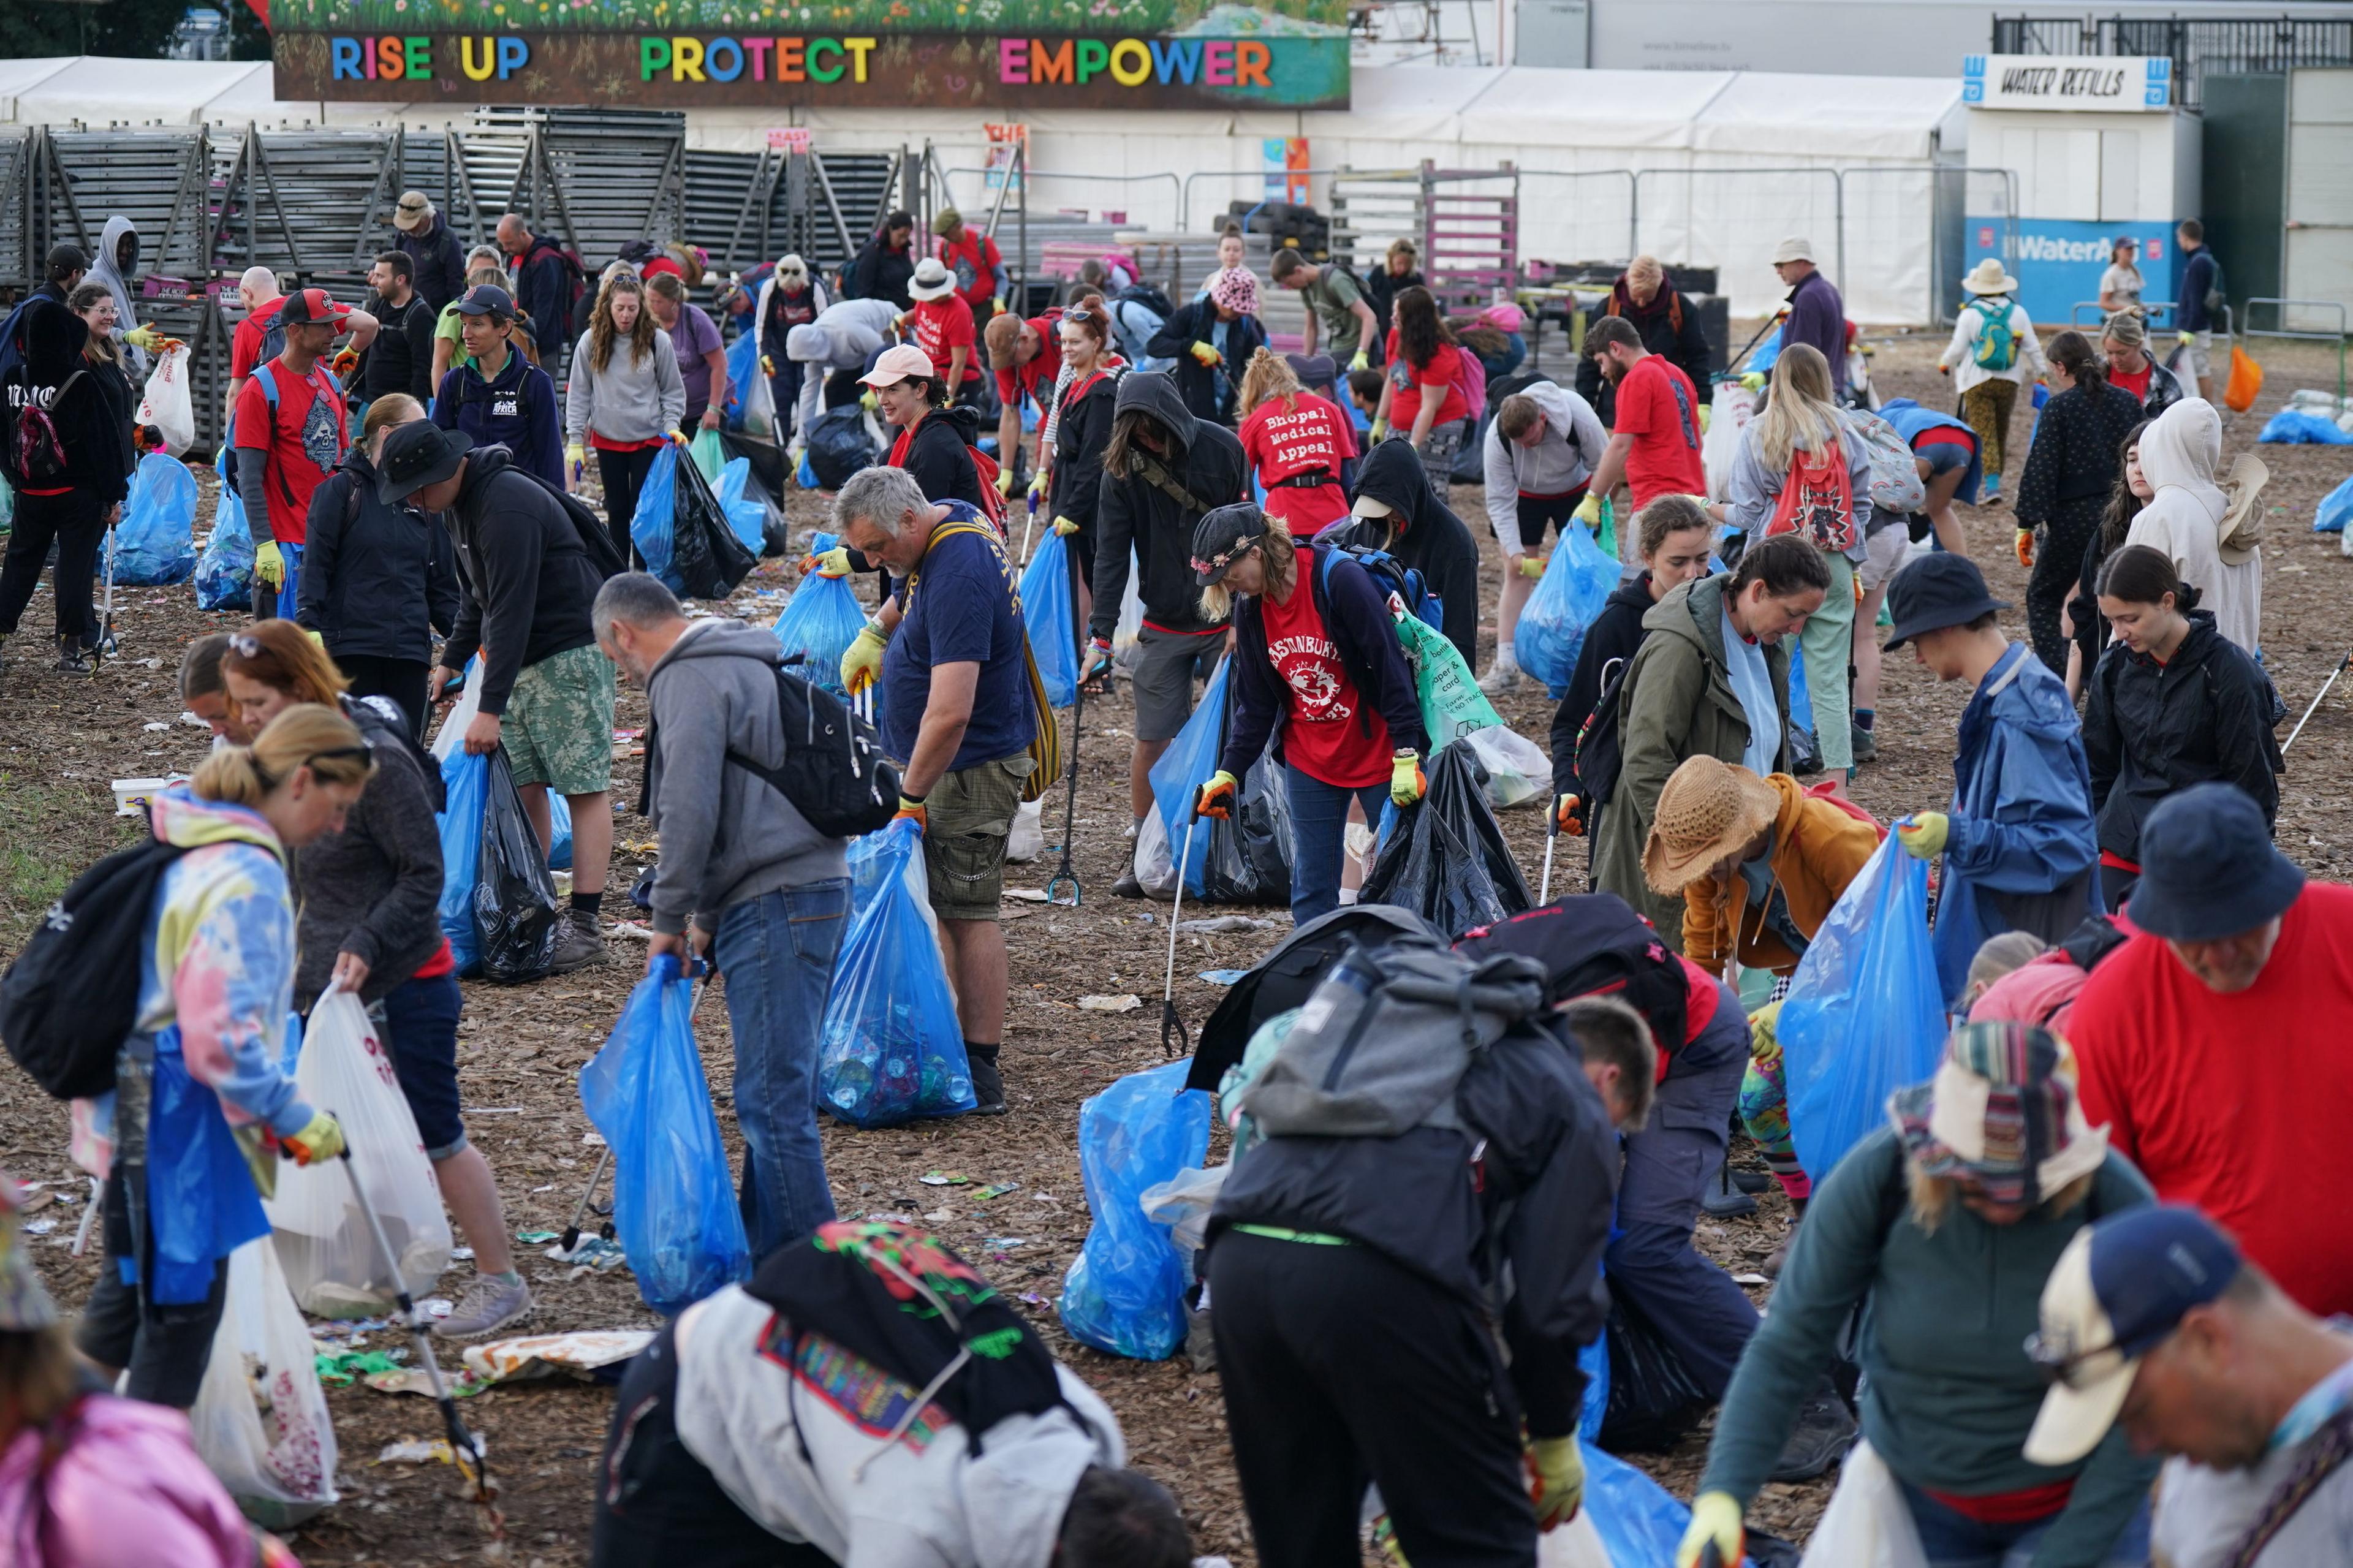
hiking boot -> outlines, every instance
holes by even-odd
[[[1115,896],[1126,899],[1141,900],[1148,897],[1131,866],[1124,871],[1113,886],[1113,891]]]
[[[596,914],[572,907],[561,915],[562,928],[551,958],[549,974],[562,974],[600,963],[607,957],[607,949]]]
[[[1991,507],[2002,504],[2000,490],[2000,477],[1999,473],[1984,475],[1980,484],[1978,504],[1983,507]]]
[[[487,1334],[517,1321],[531,1310],[534,1301],[527,1285],[519,1277],[511,1282],[486,1274],[477,1274],[450,1314],[435,1324],[432,1331],[437,1336],[449,1339],[470,1338]]]
[[[1875,732],[1873,729],[1856,726],[1852,731],[1852,744],[1853,759],[1857,764],[1876,762]]]
[[[99,662],[95,650],[84,649],[77,644],[71,642],[59,644],[59,658],[55,668],[58,673],[86,678],[95,675]]]
[[[1773,1178],[1766,1173],[1736,1168],[1730,1171],[1731,1183],[1741,1192],[1754,1196],[1768,1191],[1774,1184]]]
[[[1841,1460],[1857,1439],[1856,1420],[1834,1390],[1826,1381],[1808,1398],[1768,1479],[1778,1483],[1809,1480],[1823,1475]]]
[[[1738,1217],[1754,1214],[1757,1207],[1755,1199],[1731,1184],[1729,1166],[1721,1163],[1704,1189],[1701,1204],[1703,1210],[1712,1217],[1720,1218]]]
[[[987,1058],[968,1047],[968,1063],[976,1107],[968,1114],[985,1116],[1004,1116],[1007,1110],[1002,1080],[994,1048]]]
[[[1508,663],[1499,658],[1492,664],[1489,671],[1477,681],[1480,691],[1491,697],[1506,694],[1515,690],[1521,683],[1523,672],[1515,663]]]

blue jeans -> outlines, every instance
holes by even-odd
[[[2030,1568],[2038,1545],[2061,1515],[2017,1523],[1985,1523],[1968,1518],[1897,1477],[1931,1568]],[[2101,1561],[2106,1568],[2141,1568],[2150,1558],[2150,1513],[2146,1499]]]
[[[735,1056],[733,1100],[746,1151],[739,1201],[755,1260],[835,1218],[815,1117],[818,1052],[830,976],[849,909],[849,883],[844,877],[773,891],[723,910],[711,952],[723,976]]]
[[[1293,850],[1291,906],[1295,925],[1303,925],[1337,907],[1348,805],[1352,797],[1361,803],[1368,825],[1377,826],[1388,792],[1385,783],[1352,788],[1326,784],[1286,764],[1286,784],[1293,825]]]

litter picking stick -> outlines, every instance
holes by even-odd
[[[2353,663],[2353,652],[2348,652],[2339,662],[2300,719],[2295,730],[2281,748],[2283,756],[2294,743],[2337,681]]]
[[[589,1208],[595,1194],[601,1184],[612,1161],[612,1147],[608,1142],[602,1151],[589,1182],[582,1194],[571,1220],[561,1237],[562,1251],[568,1256],[579,1246],[581,1226]],[[707,985],[707,981],[698,981],[690,1005],[691,1025]],[[600,1235],[606,1239],[612,1239],[613,1225],[608,1219],[600,1227]]]
[[[1190,1052],[1189,1038],[1173,1001],[1173,978],[1178,924],[1187,868],[1190,859],[1190,850],[1200,818],[1198,813],[1188,821],[1182,855],[1176,866],[1176,893],[1169,918],[1169,939],[1164,986],[1164,1004],[1162,1016],[1162,1043],[1165,1056],[1172,1058]],[[1171,1048],[1172,1036],[1176,1048]]]
[[[119,644],[112,620],[112,609],[115,584],[117,531],[115,525],[108,525],[105,541],[105,569],[103,604],[99,649],[102,656],[111,658],[119,650]]]
[[[1547,811],[1547,835],[1538,900],[1540,905],[1549,902],[1549,885],[1559,833],[1558,804],[1556,800],[1549,804]]]
[[[1027,518],[1018,559],[1020,564],[1027,566],[1029,560],[1031,541],[1039,500],[1034,492],[1027,500]]]
[[[1058,902],[1057,889],[1067,880],[1071,889],[1071,907],[1077,908],[1082,903],[1082,888],[1072,863],[1075,802],[1078,780],[1085,683],[1083,678],[1074,683],[1073,718],[1064,833],[1060,867],[1045,888],[1049,903]]]

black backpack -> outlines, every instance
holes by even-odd
[[[1351,946],[1369,951],[1403,940],[1433,946],[1443,943],[1443,934],[1419,915],[1395,905],[1360,903],[1337,909],[1295,930],[1229,990],[1202,1026],[1187,1087],[1216,1090],[1224,1072],[1241,1060],[1252,1034],[1270,1018],[1303,1005],[1330,966]]]
[[[0,1038],[10,1055],[44,1090],[59,1100],[96,1096],[114,1088],[117,1052],[136,1024],[146,926],[162,880],[185,848],[153,838],[104,858],[77,878],[45,916],[0,981]]]
[[[428,802],[437,816],[447,809],[446,783],[440,764],[412,731],[406,715],[391,698],[383,696],[353,697],[345,695],[345,715],[353,721],[372,750],[396,746],[407,753],[422,775]]]
[[[545,480],[540,474],[518,463],[511,466],[509,471],[524,478],[556,500],[572,523],[585,553],[603,581],[629,570],[614,542],[603,520],[570,492]]]
[[[818,832],[830,837],[855,837],[880,829],[897,814],[900,787],[899,769],[884,756],[872,724],[852,711],[841,697],[789,668],[802,660],[797,654],[776,666],[780,722],[786,743],[783,764],[772,770],[731,749],[725,762],[754,774],[785,795]]]
[[[1112,298],[1112,303],[1134,302],[1141,304],[1159,316],[1164,322],[1174,314],[1176,308],[1163,290],[1148,283],[1139,282],[1117,290]]]
[[[1546,971],[1547,1001],[1555,1005],[1583,996],[1612,995],[1634,1007],[1649,1024],[1662,1060],[1685,1042],[1688,986],[1683,960],[1626,901],[1611,892],[1566,896],[1493,924],[1466,931],[1454,945],[1473,957],[1499,951],[1520,953],[1537,960]]]
[[[1623,687],[1633,661],[1630,656],[1604,668],[1602,683],[1593,709],[1579,727],[1569,763],[1588,825],[1598,824],[1598,810],[1611,797],[1622,769],[1622,752],[1620,708]]]

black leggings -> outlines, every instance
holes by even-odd
[[[2061,633],[2061,611],[2076,590],[2086,548],[2098,528],[2105,499],[2097,497],[2063,502],[2044,526],[2044,536],[2035,556],[2026,592],[2029,631],[2034,653],[2054,672],[2064,676],[2069,641]]]
[[[429,671],[427,661],[377,656],[336,654],[335,662],[349,682],[349,694],[355,698],[383,696],[396,703],[406,716],[413,738],[423,740]]]
[[[105,530],[101,520],[108,507],[90,488],[76,488],[56,497],[19,493],[0,574],[0,637],[14,632],[36,589],[54,541],[58,555],[53,586],[58,639],[76,639],[83,646],[94,646],[99,637],[93,604],[94,570]]]
[[[634,566],[642,567],[642,558],[633,551],[630,531],[641,489],[660,448],[659,445],[630,451],[595,450],[605,497],[608,530],[620,555]]]

